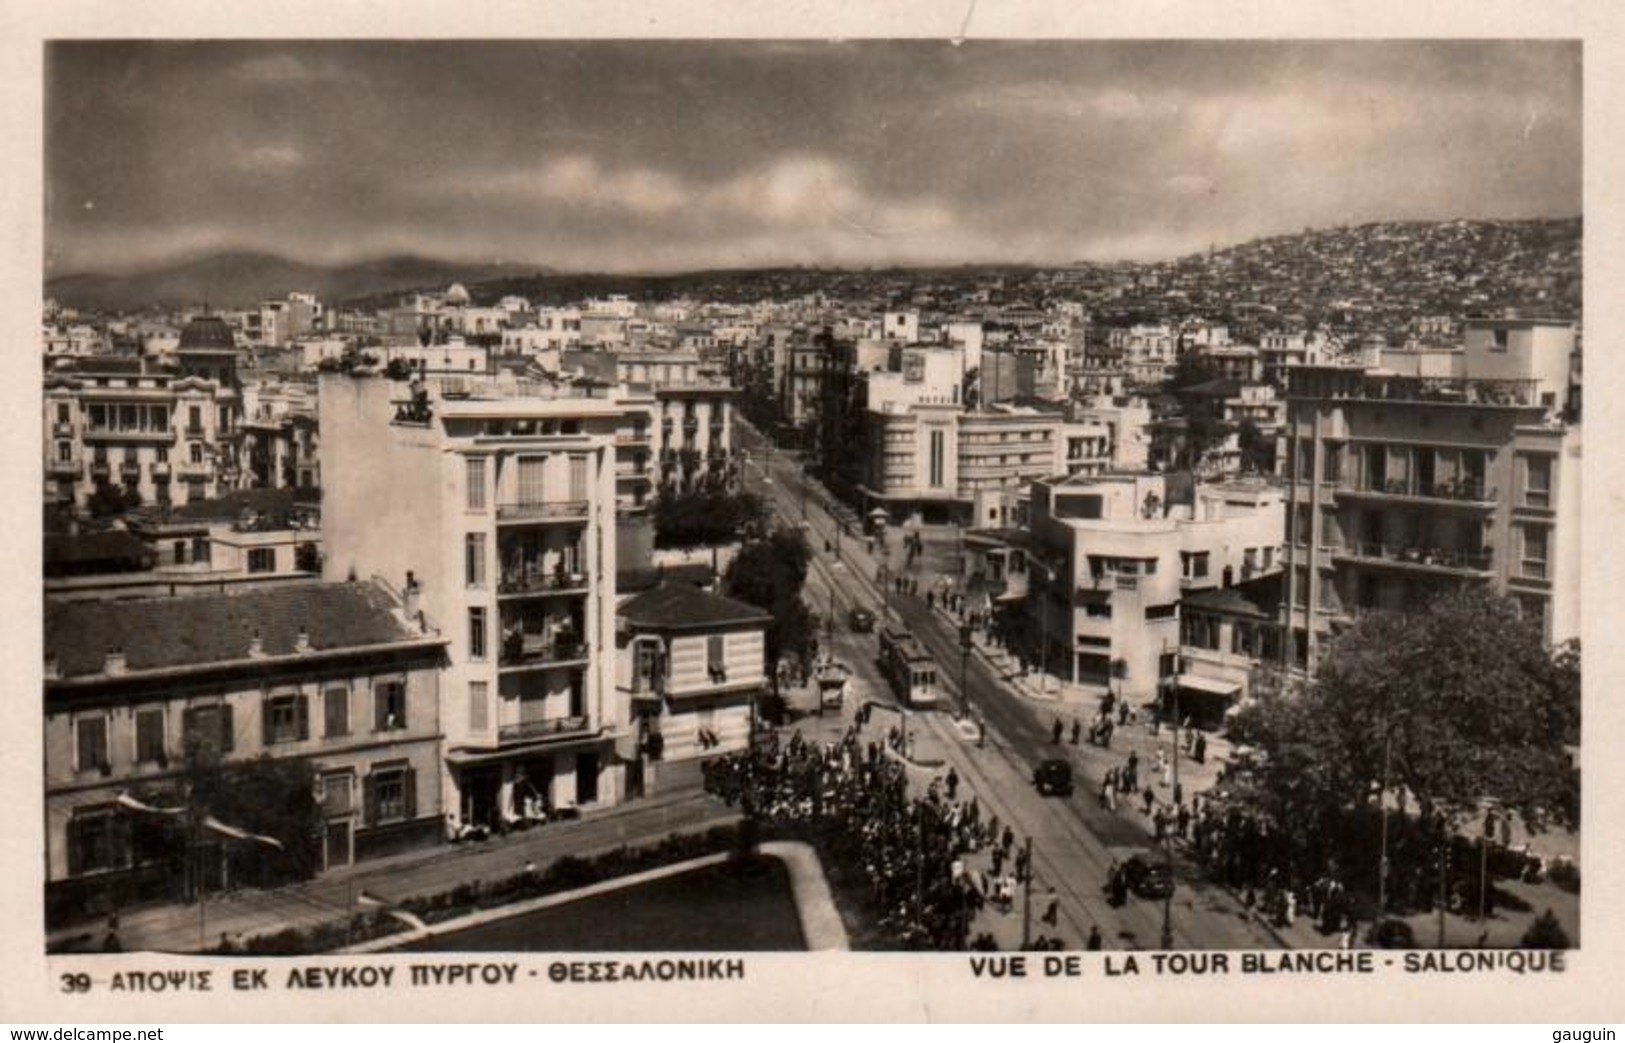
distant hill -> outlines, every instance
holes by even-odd
[[[397,256],[337,266],[314,265],[264,253],[230,251],[121,276],[92,273],[68,274],[46,280],[46,294],[64,305],[84,310],[127,310],[153,305],[183,305],[205,303],[221,308],[242,307],[291,292],[314,292],[327,303],[429,287],[441,289],[454,282],[474,283],[545,271],[534,266],[465,263],[412,256]]]

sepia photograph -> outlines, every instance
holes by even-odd
[[[12,811],[42,821],[25,908],[52,963],[88,971],[143,957],[238,958],[285,988],[517,987],[526,975],[559,981],[742,982],[772,954],[955,954],[963,979],[1044,973],[1195,975],[1552,974],[1594,941],[1582,932],[1582,781],[1583,43],[1572,38],[731,39],[128,37],[44,39],[38,368],[42,705],[39,790]]]

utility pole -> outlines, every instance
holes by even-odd
[[[961,623],[960,634],[961,639],[960,690],[961,715],[970,715],[970,707],[969,690],[967,684],[967,675],[968,661],[972,640],[972,630],[969,622]]]
[[[1389,835],[1387,806],[1391,760],[1391,734],[1388,730],[1385,712],[1384,719],[1384,745],[1383,768],[1379,801],[1381,828],[1379,871],[1379,890],[1377,912],[1379,922],[1386,912],[1387,885],[1389,872],[1388,845]]]
[[[1030,836],[1024,840],[1025,861],[1026,869],[1023,882],[1023,896],[1022,951],[1030,950],[1031,940],[1031,931],[1030,927],[1031,913],[1031,884],[1033,873],[1032,848],[1032,840]]]
[[[1173,885],[1173,859],[1172,830],[1165,827],[1163,835],[1166,861],[1169,874],[1169,889],[1164,899],[1164,910],[1161,941],[1163,950],[1172,949],[1174,940],[1171,912]],[[1173,751],[1172,774],[1174,793],[1179,791],[1179,727],[1178,686],[1174,674],[1163,682],[1168,684],[1173,721]]]

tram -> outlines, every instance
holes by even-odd
[[[935,662],[911,632],[888,626],[881,629],[879,635],[879,664],[882,674],[902,701],[911,708],[932,708],[939,704],[943,697]]]

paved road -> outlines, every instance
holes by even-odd
[[[914,726],[930,729],[967,785],[989,809],[1021,835],[1032,837],[1038,880],[1058,890],[1063,935],[1074,944],[1098,924],[1109,946],[1151,948],[1161,944],[1163,904],[1131,899],[1123,908],[1111,908],[1101,892],[1111,861],[1129,849],[1151,850],[1145,829],[1125,812],[1107,812],[1092,799],[1099,782],[1084,775],[1080,759],[1073,757],[1079,776],[1078,792],[1068,799],[1039,797],[1031,783],[1032,766],[1058,752],[1049,739],[1053,707],[1023,698],[981,658],[972,654],[963,664],[972,710],[988,723],[985,748],[978,748],[945,712],[913,714]],[[753,454],[748,472],[785,522],[806,524],[814,552],[807,595],[816,612],[829,612],[829,591],[833,590],[838,621],[857,603],[897,620],[918,636],[937,661],[944,687],[956,704],[960,699],[961,656],[957,632],[918,597],[884,595],[875,579],[881,558],[867,554],[861,539],[842,539],[839,562],[822,548],[836,537],[837,523],[824,508],[825,498],[805,477],[795,456],[775,451],[771,458],[772,483],[763,482],[767,457],[760,435],[741,422],[740,440]],[[1229,892],[1196,879],[1192,867],[1182,864],[1171,910],[1174,945],[1183,948],[1278,948],[1280,937],[1246,918]],[[856,667],[878,699],[895,702],[873,668],[874,639],[851,634],[838,624],[833,651]]]

